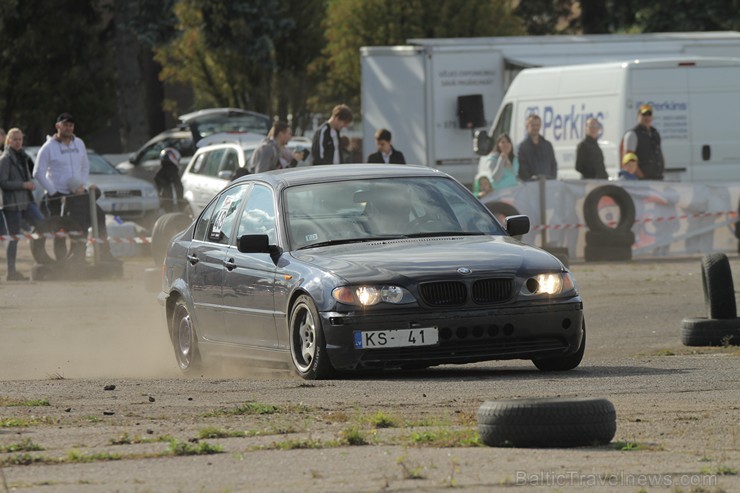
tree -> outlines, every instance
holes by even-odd
[[[338,102],[343,101],[355,108],[359,108],[360,80],[360,47],[365,46],[381,46],[406,44],[407,39],[417,38],[497,36],[518,35],[524,33],[521,21],[511,13],[506,0],[441,0],[434,2],[419,0],[330,0],[327,12],[325,30],[327,43],[321,58],[310,68],[324,77],[324,83],[320,84],[318,95],[310,101],[314,111],[325,111]]]
[[[573,0],[528,0],[526,1],[520,1],[514,12],[521,20],[525,26],[527,34],[532,35],[539,35],[556,34],[568,27],[559,27],[562,23],[568,26],[572,11],[573,5]]]
[[[112,64],[107,42],[109,33],[101,19],[101,11],[96,0],[59,0],[52,5],[40,0],[0,0],[0,113],[3,127],[20,126],[27,136],[27,144],[41,144],[45,134],[53,133],[54,120],[57,114],[68,110],[75,115],[79,130],[84,133],[90,133],[106,124],[115,111],[115,97]]]

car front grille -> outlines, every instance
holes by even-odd
[[[500,303],[509,300],[513,293],[513,278],[491,278],[473,281],[472,286],[460,281],[432,282],[421,284],[419,288],[422,299],[427,304],[434,307],[453,307],[465,305],[468,299],[468,294],[470,290],[470,298],[475,304],[482,305]]]
[[[138,197],[142,197],[142,190],[105,190],[105,196],[111,198],[125,198]]]

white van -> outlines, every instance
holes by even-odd
[[[616,178],[619,170],[621,140],[626,131],[637,125],[637,108],[646,102],[654,106],[653,126],[660,132],[666,164],[665,179],[688,182],[740,181],[740,59],[689,57],[526,69],[517,75],[505,95],[490,133],[493,138],[508,132],[516,146],[526,135],[525,123],[529,114],[536,113],[542,117],[541,134],[553,144],[558,164],[558,179],[580,179],[580,175],[575,169],[576,147],[584,137],[585,123],[589,117],[595,117],[604,125],[599,141],[610,178]],[[476,142],[476,153],[486,154],[493,142],[486,142],[485,135]]]

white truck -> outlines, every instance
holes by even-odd
[[[474,129],[491,127],[507,89],[524,69],[543,66],[554,67],[570,65],[641,60],[682,56],[740,57],[740,32],[725,32],[641,34],[637,35],[539,36],[439,39],[410,39],[405,46],[361,47],[361,89],[364,156],[375,151],[374,133],[379,128],[388,128],[392,133],[394,146],[403,152],[408,162],[429,165],[451,174],[463,183],[470,185],[476,173],[478,160],[471,147]],[[677,135],[672,128],[660,128],[665,124],[674,122],[656,120],[656,125],[664,136]],[[669,167],[682,168],[681,162],[671,155],[668,160]],[[554,89],[538,85],[530,96]],[[602,82],[588,84],[583,80],[579,87],[594,87]],[[668,107],[662,109],[658,107],[655,116],[662,112],[667,116]],[[693,117],[685,122],[699,125],[700,121]],[[573,119],[581,108],[577,106],[573,108]],[[564,160],[560,165],[564,171],[568,168]],[[693,128],[685,128],[684,132],[695,132]],[[689,114],[695,109],[692,103]]]
[[[672,58],[526,69],[519,73],[504,96],[494,124],[489,134],[479,135],[476,147],[481,155],[491,150],[487,138],[494,140],[502,133],[507,133],[516,144],[526,137],[525,121],[530,114],[538,114],[542,121],[541,135],[553,144],[558,164],[558,178],[567,179],[581,178],[575,169],[576,147],[584,137],[586,119],[596,117],[604,125],[599,140],[609,177],[617,178],[621,154],[621,141],[626,131],[637,125],[637,108],[646,102],[653,105],[653,126],[660,132],[666,164],[665,180],[692,182],[740,181],[740,59],[731,58],[671,57]]]

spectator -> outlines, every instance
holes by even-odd
[[[404,155],[393,147],[391,143],[392,136],[390,131],[384,128],[380,128],[375,133],[375,137],[377,152],[369,155],[367,161],[369,163],[402,164],[407,164]]]
[[[314,134],[313,139],[311,153],[313,155],[314,165],[333,164],[339,164],[343,163],[340,145],[341,136],[340,132],[352,122],[353,116],[349,107],[341,103],[333,108],[330,119],[321,126]]]
[[[519,177],[524,181],[536,180],[540,175],[544,175],[547,179],[557,179],[557,163],[552,144],[539,134],[541,126],[541,119],[539,115],[534,114],[530,114],[526,121],[527,136],[519,145],[518,152],[520,165],[519,172]]]
[[[661,140],[658,130],[652,127],[653,115],[653,108],[651,104],[642,104],[638,110],[638,124],[625,134],[623,142],[623,148],[626,153],[636,153],[638,166],[637,175],[640,179],[651,180],[663,180],[663,175],[665,168],[665,161],[661,146]]]
[[[520,172],[520,163],[514,153],[513,144],[508,134],[500,134],[492,151],[487,158],[487,163],[492,179],[492,186],[493,190],[497,190],[512,187],[519,184],[518,176]]]
[[[62,200],[64,200],[64,210],[80,227],[86,239],[88,229],[91,224],[90,201],[86,187],[88,181],[90,164],[84,142],[74,134],[75,122],[74,117],[69,113],[62,113],[57,118],[55,126],[56,132],[53,136],[49,137],[38,153],[33,175],[46,191],[44,198],[44,205],[48,215],[62,215]],[[72,261],[85,262],[86,241],[74,241],[71,246]],[[104,211],[97,205],[97,220],[98,232],[102,238],[108,238]],[[100,260],[108,262],[118,263],[121,262],[110,254],[110,244],[106,241],[101,244]]]
[[[342,163],[353,163],[352,157],[352,153],[350,147],[350,139],[346,136],[341,136],[340,141],[340,155]]]
[[[363,143],[362,138],[358,137],[352,137],[350,140],[350,148],[352,159],[350,160],[354,163],[363,163],[363,152],[362,147]]]
[[[475,197],[481,198],[493,192],[494,190],[491,184],[491,180],[488,175],[484,174],[479,174],[475,180],[473,193],[477,196]]]
[[[247,166],[249,173],[259,173],[282,168],[281,157],[283,157],[285,145],[289,142],[292,137],[292,130],[288,123],[281,121],[276,121],[266,137],[259,145],[253,153]]]
[[[626,180],[635,180],[639,179],[637,175],[638,167],[637,156],[633,153],[630,152],[625,154],[622,160],[622,164],[621,169],[619,172],[619,179]]]
[[[16,235],[20,232],[22,219],[35,227],[44,217],[34,200],[32,192],[36,188],[31,176],[27,162],[31,159],[22,148],[23,144],[23,132],[17,128],[12,128],[8,133],[6,139],[7,144],[0,158],[0,187],[3,193],[4,210],[3,211],[9,235]],[[16,270],[17,240],[10,240],[7,246],[7,281],[22,281],[29,279]]]
[[[160,168],[154,176],[154,181],[157,187],[162,206],[166,212],[180,212],[180,204],[183,198],[183,186],[180,177],[180,172],[179,168],[181,156],[177,149],[169,147],[163,149],[160,153]]]
[[[602,128],[602,126],[596,118],[589,118],[586,122],[586,134],[584,138],[577,146],[575,167],[577,171],[581,173],[583,179],[608,179],[608,175],[605,168],[603,153],[598,144],[597,140]]]
[[[4,151],[4,149],[6,138],[6,133],[4,129],[2,128],[0,128],[0,152]]]

